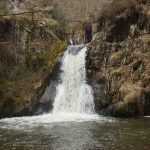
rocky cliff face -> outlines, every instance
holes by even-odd
[[[52,4],[50,3],[45,6],[41,1],[25,1],[21,1],[17,0],[13,1],[8,0],[6,1],[0,1],[1,6],[0,11],[0,117],[8,117],[20,115],[27,115],[32,114],[34,105],[40,104],[41,106],[40,99],[33,100],[33,97],[43,84],[43,82],[53,67],[59,55],[65,48],[66,43],[63,41],[64,29],[60,25],[59,21],[53,17],[53,12],[54,12]]]
[[[150,5],[144,1],[140,1],[133,5],[130,5],[122,10],[111,16],[107,15],[100,15],[96,22],[92,24],[93,28],[93,38],[89,45],[89,53],[87,59],[88,63],[87,66],[88,69],[89,81],[93,87],[95,99],[95,107],[96,111],[102,114],[120,117],[121,116],[127,116],[127,117],[143,115],[150,115],[150,21]],[[95,26],[97,27],[95,30]]]

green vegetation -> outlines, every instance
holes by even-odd
[[[48,71],[48,69],[52,68],[55,63],[55,62],[57,58],[63,51],[66,47],[66,43],[62,41],[57,39],[53,39],[49,44],[46,51],[38,52],[34,51],[30,52],[27,53],[25,61],[27,66],[32,69],[37,71],[38,70],[42,72],[44,72]]]

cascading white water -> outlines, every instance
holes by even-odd
[[[70,44],[73,45],[73,40],[71,39],[69,39]]]
[[[74,51],[76,51],[77,50],[79,46],[74,46],[70,46],[66,52],[65,52],[62,63],[62,66],[61,71],[62,69],[61,77],[62,83],[58,86],[57,91],[57,95],[55,99],[54,104],[53,113],[89,113],[89,114],[94,112],[94,107],[92,90],[90,86],[86,83],[86,73],[85,64],[86,64],[85,60],[87,48],[85,47],[84,47],[75,54],[77,55],[74,55]],[[72,51],[69,50],[71,50],[72,48]]]

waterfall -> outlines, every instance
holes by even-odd
[[[72,39],[69,39],[70,44],[73,45],[74,44]]]
[[[85,66],[86,62],[86,57],[87,47],[82,45],[73,46],[72,44],[72,46],[68,46],[68,48],[63,57],[61,71],[62,71],[61,76],[61,81],[60,85],[58,85],[57,89],[57,93],[53,106],[53,114],[58,113],[86,113],[90,114],[94,112],[94,107],[92,89],[87,83],[86,80],[86,70]]]
[[[14,128],[14,126],[18,128],[23,128],[23,129],[27,127],[34,128],[35,126],[48,125],[49,123],[64,122],[73,122],[92,121],[101,120],[102,122],[108,120],[94,113],[94,109],[93,94],[92,88],[87,84],[86,77],[86,55],[87,49],[85,45],[70,45],[64,54],[62,60],[60,77],[60,81],[58,87],[57,85],[56,95],[54,99],[52,112],[46,114],[38,115],[40,116],[24,117],[19,117],[10,119],[10,118],[1,120],[0,123],[4,123],[4,127],[9,128]],[[51,85],[48,86],[46,91],[45,92],[46,96],[45,94],[46,99],[52,94],[52,90],[47,90],[50,89]]]

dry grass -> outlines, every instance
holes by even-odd
[[[123,101],[128,102],[126,103],[131,102],[132,102],[137,99],[140,95],[141,91],[141,89],[137,84],[135,85],[131,83],[127,82],[129,83],[125,83],[120,87],[119,91],[121,94],[122,99],[123,97]]]
[[[115,76],[118,77],[116,76],[126,75],[129,71],[130,73],[130,67],[125,65],[121,66],[119,68],[115,69],[112,70],[110,74],[112,78],[113,77]]]
[[[113,64],[115,64],[121,62],[121,60],[122,60],[124,55],[124,51],[119,51],[114,53],[113,53],[110,58],[110,62]]]

